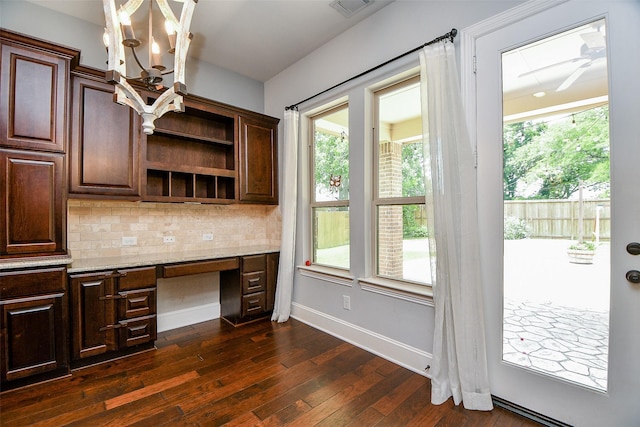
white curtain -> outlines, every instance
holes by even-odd
[[[431,402],[439,405],[452,397],[457,406],[461,401],[466,409],[492,410],[487,370],[478,234],[476,180],[474,160],[462,107],[454,44],[448,41],[425,47],[420,53],[421,73],[421,96],[423,120],[426,196],[430,251],[436,254],[435,265],[432,265],[432,282],[434,286],[435,324],[433,351]]]
[[[290,318],[294,270],[297,193],[297,169],[299,112],[293,109],[289,109],[284,111],[284,160],[280,202],[280,206],[282,210],[282,229],[280,255],[274,308],[271,321],[284,322]]]

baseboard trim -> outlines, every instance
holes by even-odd
[[[292,306],[291,317],[320,330],[370,352],[419,374],[430,378],[428,371],[433,356],[427,352],[394,340],[387,337],[308,307],[294,302]]]
[[[547,416],[528,409],[498,397],[492,395],[492,399],[494,406],[497,406],[507,410],[539,423],[544,426],[551,427],[571,427],[570,425],[554,419]]]
[[[157,331],[162,332],[214,319],[220,318],[221,314],[221,308],[220,303],[212,303],[194,307],[158,314],[157,319]]]

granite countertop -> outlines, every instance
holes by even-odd
[[[280,246],[275,246],[261,245],[259,246],[247,246],[240,248],[219,248],[207,250],[191,251],[184,251],[168,253],[158,253],[131,255],[115,257],[74,259],[71,265],[68,266],[67,273],[76,273],[105,270],[167,264],[195,261],[199,261],[232,257],[250,255],[280,251]]]
[[[70,254],[63,255],[41,256],[25,258],[12,258],[0,259],[0,271],[5,270],[30,268],[35,267],[51,267],[67,265],[71,264],[73,260]]]

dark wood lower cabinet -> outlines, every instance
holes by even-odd
[[[266,254],[252,255],[240,257],[240,268],[220,272],[220,288],[221,314],[222,318],[234,325],[238,325],[266,317],[273,311],[276,284],[279,253],[270,253]]]
[[[156,319],[156,267],[143,267],[138,268],[70,275],[72,322],[72,359],[74,363],[99,356],[113,357],[114,353],[142,349],[153,346],[157,334]]]
[[[1,389],[5,389],[35,381],[66,374],[69,368],[68,344],[67,288],[66,267],[54,267],[42,269],[0,272],[0,328],[1,332],[0,343],[0,379],[2,383]]]

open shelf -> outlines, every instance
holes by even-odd
[[[198,140],[218,143],[222,144],[233,145],[235,141],[235,122],[234,117],[210,112],[189,107],[186,107],[184,113],[172,114],[166,114],[160,118],[155,123],[156,128],[155,132],[178,136],[196,137]]]
[[[205,175],[172,171],[167,171],[147,169],[147,185],[146,200],[153,201],[182,202],[217,203],[227,203],[235,201],[235,177],[212,175]]]
[[[144,169],[146,177],[146,189],[142,200],[163,202],[232,203],[236,201],[236,148],[235,119],[233,115],[216,114],[210,111],[187,107],[184,113],[176,114],[167,114],[156,121],[156,128],[153,134],[146,137],[144,149]]]

